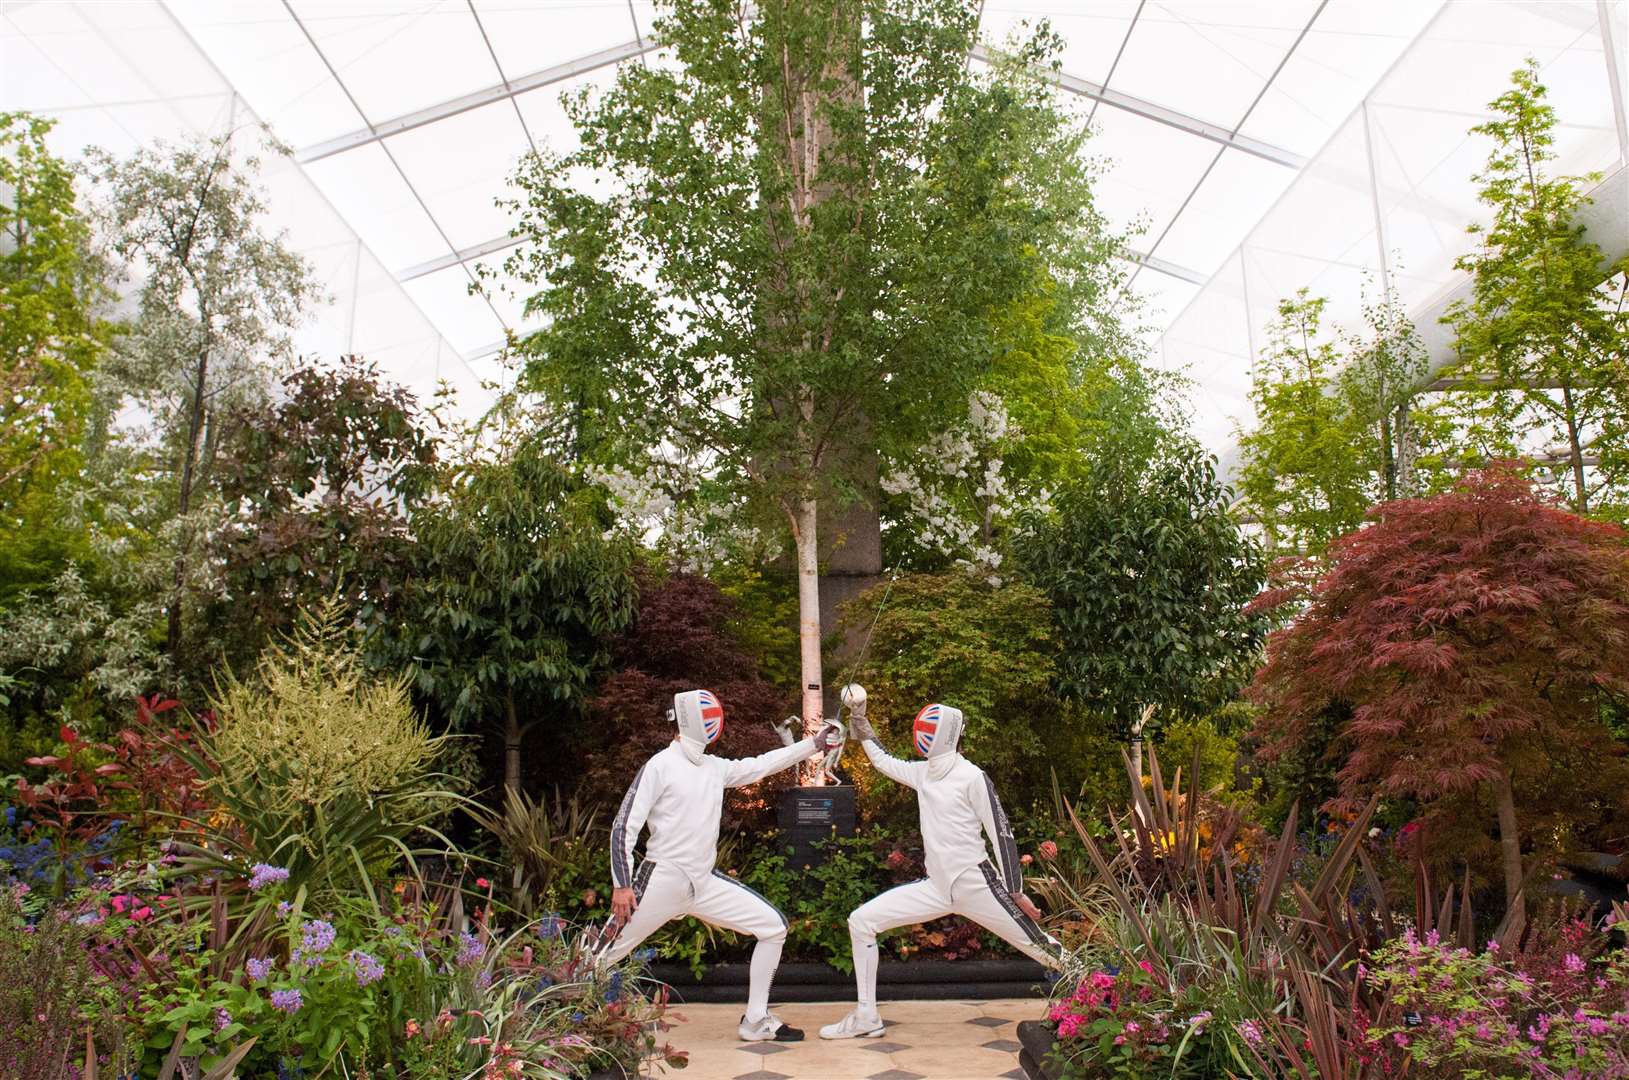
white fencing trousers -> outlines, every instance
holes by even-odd
[[[857,908],[849,918],[859,1009],[868,1011],[875,1010],[878,955],[877,936],[888,929],[923,923],[956,913],[984,927],[1026,955],[1053,969],[1059,966],[1061,945],[1044,931],[1016,905],[994,865],[987,861],[958,875],[948,893],[929,878],[892,888]]]
[[[757,1022],[767,1014],[770,989],[787,934],[787,920],[769,901],[746,885],[716,870],[694,883],[678,868],[645,862],[637,869],[632,886],[638,899],[636,910],[603,956],[608,965],[623,959],[666,922],[689,915],[711,925],[758,937],[752,956],[746,1019]]]

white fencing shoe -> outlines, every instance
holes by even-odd
[[[860,1038],[876,1038],[884,1036],[884,1025],[878,1013],[874,1010],[866,1011],[856,1008],[837,1023],[824,1026],[819,1030],[821,1038],[830,1040]]]
[[[795,1042],[804,1040],[804,1034],[801,1030],[788,1026],[772,1013],[766,1013],[764,1017],[757,1021],[749,1021],[744,1014],[738,1027],[738,1034],[741,1041],[755,1042],[760,1041]]]

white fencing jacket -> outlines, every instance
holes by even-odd
[[[651,757],[640,769],[624,797],[612,825],[610,843],[613,885],[631,888],[634,878],[633,852],[641,830],[647,828],[646,860],[681,870],[693,883],[708,878],[715,866],[724,788],[745,786],[811,758],[816,751],[815,739],[807,738],[797,743],[748,759],[728,759],[705,755],[694,764],[676,741]]]
[[[986,773],[958,753],[953,764],[936,779],[928,761],[905,761],[889,755],[875,739],[866,739],[863,747],[872,764],[885,776],[917,791],[927,877],[948,896],[958,876],[979,866],[989,858],[981,831],[988,835],[996,853],[995,864],[1009,893],[1022,891],[1020,867],[1011,824]]]

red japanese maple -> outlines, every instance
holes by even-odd
[[[1351,802],[1374,790],[1428,801],[1488,784],[1497,809],[1506,900],[1513,903],[1523,881],[1523,864],[1513,785],[1556,749],[1613,751],[1602,712],[1629,702],[1629,537],[1621,527],[1581,518],[1541,499],[1512,467],[1499,466],[1468,476],[1454,491],[1430,498],[1393,501],[1370,511],[1371,524],[1335,540],[1328,550],[1325,571],[1306,594],[1307,608],[1273,637],[1251,693],[1265,709],[1261,729],[1268,757],[1304,747],[1331,715],[1350,715],[1337,729],[1341,802]]]

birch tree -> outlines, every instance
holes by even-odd
[[[1031,73],[1057,54],[1057,38],[1043,32],[1011,49],[1011,61],[991,71],[968,65],[980,7],[970,0],[772,0],[751,6],[722,0],[677,0],[663,5],[654,32],[676,64],[626,65],[605,93],[567,100],[580,148],[531,158],[519,174],[515,233],[525,241],[504,267],[528,288],[527,314],[547,325],[524,341],[525,389],[550,397],[571,420],[571,445],[588,459],[621,464],[667,450],[707,462],[710,492],[740,502],[743,516],[788,538],[797,558],[803,719],[812,726],[821,713],[818,510],[867,496],[876,452],[920,448],[937,426],[965,415],[971,391],[1000,347],[997,317],[1044,284],[1058,291],[1064,319],[1107,304],[1117,246],[1092,203],[1085,127],[1057,108],[1048,87]]]

